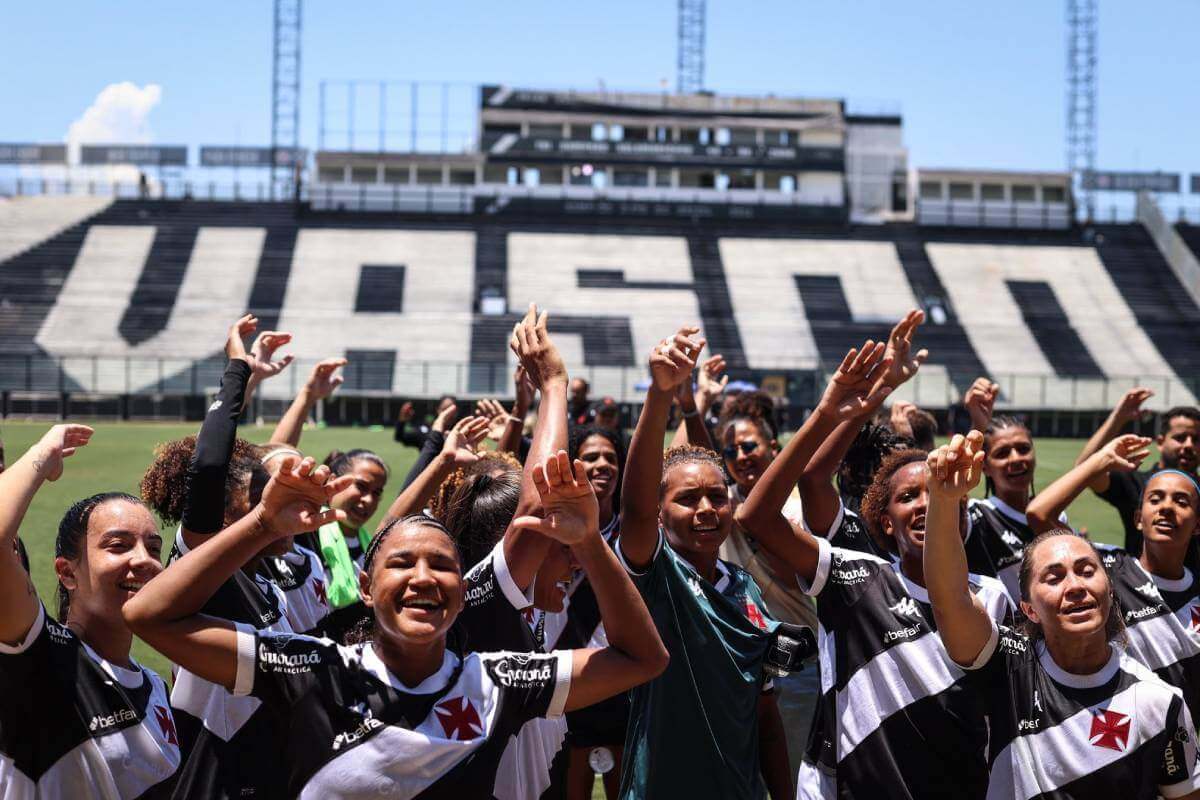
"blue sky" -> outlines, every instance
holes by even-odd
[[[853,103],[898,105],[905,118],[906,138],[916,166],[1062,169],[1064,157],[1065,3],[1061,0],[1009,0],[1003,4],[943,0],[810,2],[709,0],[706,86],[717,91],[844,97]],[[9,4],[4,13],[6,80],[0,83],[0,141],[59,141],[107,85],[124,81],[161,86],[161,99],[146,117],[156,143],[269,143],[271,3],[266,0],[208,0],[202,3],[44,1]],[[338,2],[307,0],[304,15],[302,144],[316,145],[318,85],[321,79],[348,78],[509,83],[513,85],[594,88],[601,79],[610,87],[654,90],[663,78],[675,81],[675,5],[674,0],[581,2]],[[1200,4],[1197,0],[1102,0],[1100,13],[1099,168],[1200,171],[1195,143],[1200,124],[1198,95]]]

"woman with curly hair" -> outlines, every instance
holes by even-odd
[[[886,455],[864,494],[860,516],[877,550],[886,556],[840,546],[787,519],[781,512],[788,495],[808,463],[839,426],[866,418],[905,377],[897,369],[895,346],[887,356],[884,344],[867,341],[860,350],[850,350],[830,382],[814,412],[793,437],[739,509],[736,519],[768,549],[791,566],[805,591],[817,599],[822,695],[799,779],[799,798],[864,797],[978,798],[987,790],[988,772],[982,753],[987,743],[987,724],[975,701],[960,685],[964,674],[940,644],[929,603],[921,561],[927,502],[925,453],[911,448]],[[972,587],[990,616],[1002,621],[1010,613],[1005,591],[996,580],[972,577]]]

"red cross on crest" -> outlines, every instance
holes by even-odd
[[[156,718],[164,738],[167,743],[178,747],[179,743],[177,738],[176,731],[172,716],[168,710],[161,706],[155,706],[154,709]]]
[[[483,733],[482,722],[476,710],[466,697],[454,697],[435,705],[435,712],[448,739],[463,741],[476,738]]]
[[[768,626],[766,621],[755,603],[749,597],[745,597],[745,611],[748,620],[757,627],[762,630],[766,630]]]
[[[1191,606],[1191,623],[1190,627],[1193,632],[1200,630],[1200,606]]]
[[[1114,750],[1118,752],[1124,752],[1129,737],[1131,724],[1128,716],[1109,710],[1101,710],[1094,715],[1089,736],[1090,743],[1095,746]]]
[[[534,606],[529,606],[521,611],[524,620],[529,624],[532,625],[535,620],[536,612]]]
[[[325,584],[321,580],[313,578],[313,588],[318,600],[323,606],[328,607],[328,603]]]

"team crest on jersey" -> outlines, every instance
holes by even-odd
[[[1193,605],[1190,610],[1191,616],[1190,630],[1193,632],[1200,632],[1200,606]]]
[[[447,739],[462,741],[474,739],[483,734],[483,726],[479,715],[470,700],[464,696],[447,699],[435,705],[435,713],[443,729]]]
[[[323,606],[328,607],[328,603],[326,589],[324,582],[318,579],[313,579],[313,589],[319,603]]]
[[[686,580],[691,590],[696,597],[703,597],[703,590],[698,579],[694,576],[689,576]]]
[[[905,597],[900,599],[897,603],[889,607],[891,611],[899,615],[916,618],[920,618],[921,614],[916,602],[913,598]]]
[[[155,717],[158,723],[165,742],[172,745],[179,746],[173,718],[169,710],[162,706],[154,706]]]
[[[767,630],[768,626],[766,621],[758,607],[749,597],[744,597],[744,607],[747,619],[758,628],[762,630]]]
[[[1089,737],[1089,741],[1093,746],[1105,748],[1120,752],[1125,751],[1130,733],[1131,723],[1130,717],[1115,711],[1104,709],[1096,712],[1093,717]]]

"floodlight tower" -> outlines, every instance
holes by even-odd
[[[677,91],[681,94],[692,94],[703,90],[704,81],[705,35],[706,28],[705,21],[706,0],[678,0],[677,37]]]
[[[1094,194],[1087,177],[1095,168],[1097,132],[1097,0],[1067,0],[1067,99],[1066,144],[1067,165],[1079,188],[1078,196],[1087,210],[1088,220],[1094,217]]]
[[[291,186],[293,180],[298,180],[296,161],[298,150],[300,102],[301,33],[302,0],[274,0],[272,95],[271,165],[270,195],[273,200],[279,188]]]

